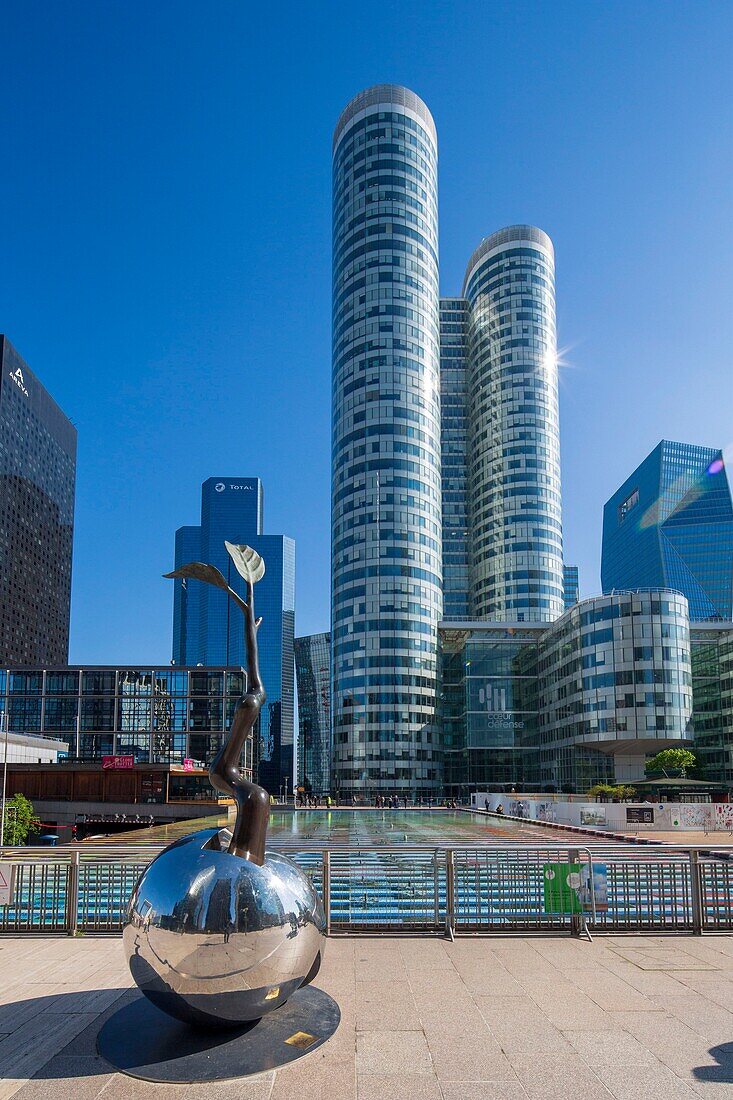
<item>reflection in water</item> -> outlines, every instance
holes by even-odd
[[[544,840],[553,835],[550,827],[543,829],[526,824],[487,818],[461,811],[427,810],[325,810],[275,811],[271,813],[268,831],[268,848],[273,849],[301,849],[345,846],[356,847],[393,847],[407,845],[448,846],[452,844],[470,846],[486,843],[508,842],[525,843],[530,839]],[[180,822],[164,826],[118,834],[97,842],[122,846],[132,844],[167,844],[200,828],[227,827],[227,817],[213,817]],[[91,843],[84,848],[94,848]]]

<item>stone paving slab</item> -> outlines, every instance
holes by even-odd
[[[0,1100],[325,1100],[563,1100],[577,1096],[587,1100],[694,1100],[699,1097],[733,1100],[733,936],[665,936],[596,936],[592,944],[559,936],[462,938],[453,943],[434,938],[332,938],[318,981],[341,1005],[342,1023],[330,1042],[288,1067],[253,1078],[203,1086],[155,1085],[118,1074],[96,1054],[96,1037],[104,1021],[136,994],[117,939],[0,937]]]

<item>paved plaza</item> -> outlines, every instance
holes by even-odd
[[[133,993],[119,938],[0,938],[0,1100],[120,1100],[142,1097],[188,1100],[510,1100],[614,1097],[620,1100],[733,1097],[733,936],[597,936],[593,943],[554,936],[465,938],[452,942],[428,938],[333,938],[318,983],[340,1003],[343,1021],[334,1037],[323,1047],[282,1071],[211,1086],[154,1085],[117,1074],[95,1053],[99,1026]]]
[[[633,831],[628,829],[624,831],[633,836],[647,837],[669,845],[680,845],[686,847],[695,847],[693,846],[724,848],[733,846],[733,833],[727,830],[712,830],[708,832],[691,830],[667,830]]]

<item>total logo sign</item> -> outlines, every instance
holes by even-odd
[[[228,488],[235,491],[253,491],[254,486],[247,484],[235,484],[231,483],[227,486],[224,482],[218,482],[214,487],[216,492],[219,493],[224,492]]]
[[[29,392],[25,385],[23,373],[20,367],[18,367],[15,372],[10,373],[9,376],[11,379],[26,397],[29,397]]]

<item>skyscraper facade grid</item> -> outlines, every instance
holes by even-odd
[[[563,561],[554,264],[554,248],[547,234],[533,226],[517,225],[496,232],[481,243],[469,260],[462,293],[470,305],[467,342],[468,475],[471,617],[519,621],[552,621],[563,613]]]
[[[68,655],[77,436],[75,428],[4,335],[0,335],[0,666],[14,667],[67,663]]]
[[[136,762],[181,763],[187,758],[210,765],[219,749],[231,722],[236,704],[247,683],[242,668],[164,668],[104,666],[64,666],[57,668],[0,669],[0,713],[8,714],[10,730],[65,741],[68,756],[98,762],[106,755],[132,755]],[[251,745],[244,751],[248,766],[251,762]]]
[[[298,701],[298,763],[297,774],[298,786],[303,786],[308,793],[325,794],[330,791],[330,633],[324,632],[295,639],[295,658]]]
[[[565,564],[563,568],[564,590],[564,610],[567,610],[579,601],[579,571],[578,566]]]
[[[715,654],[701,650],[697,689],[693,673],[691,690],[691,632],[686,599],[675,591],[623,592],[581,601],[553,623],[482,622],[441,625],[443,667],[440,706],[446,731],[445,776],[447,793],[458,796],[504,784],[506,789],[585,793],[594,782],[628,782],[643,777],[645,757],[667,747],[682,747],[693,740],[693,691],[697,690],[696,711],[709,713],[707,744],[728,755],[733,737],[725,732],[726,703],[718,670],[726,660],[724,643]]]
[[[733,784],[733,623],[695,623],[690,629],[694,738],[694,751],[703,777]]]
[[[345,794],[370,790],[427,792],[440,786],[440,759],[434,735],[437,662],[437,627],[442,605],[441,544],[441,477],[436,130],[428,108],[415,94],[402,87],[381,84],[357,95],[342,112],[333,137],[333,419],[332,482],[332,648],[333,784]]]
[[[440,305],[441,443],[442,447],[442,485],[443,617],[447,620],[469,619],[468,543],[466,446],[468,413],[466,386],[466,341],[468,318],[468,303],[462,298],[441,298]]]
[[[692,621],[730,621],[733,616],[733,503],[721,450],[663,439],[607,502],[604,508],[601,576],[604,592],[625,588],[668,587],[686,595]]]

